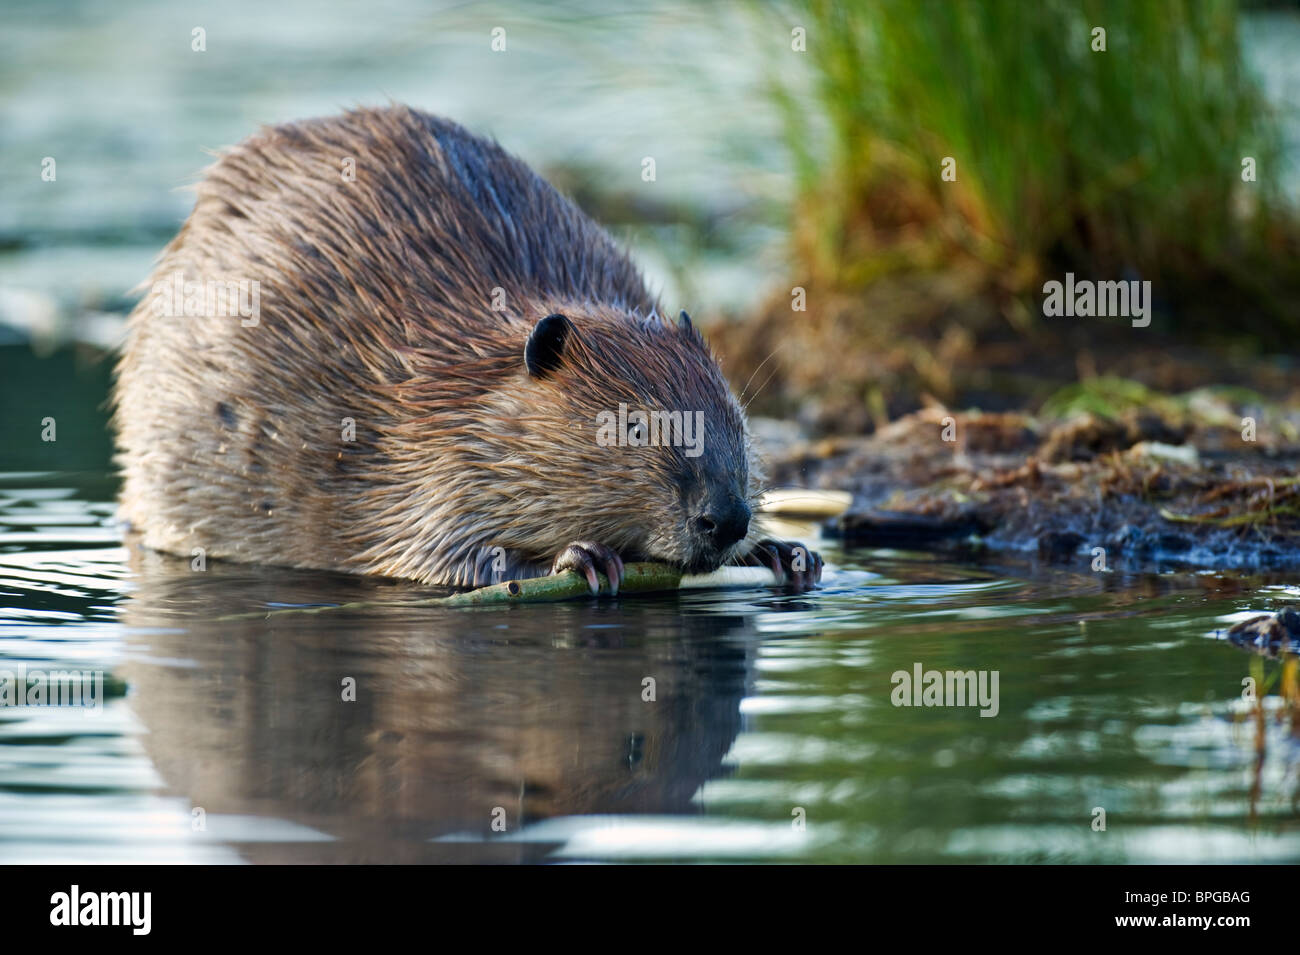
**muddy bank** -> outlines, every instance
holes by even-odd
[[[1022,413],[952,412],[938,404],[903,417],[868,436],[806,440],[781,425],[759,424],[757,439],[768,448],[772,484],[847,490],[854,496],[849,512],[827,524],[828,532],[852,544],[965,551],[1011,551],[1081,567],[1131,569],[1158,566],[1250,570],[1300,567],[1300,414],[1293,408],[1241,409],[1209,390],[1111,416],[1086,413],[1048,421]]]

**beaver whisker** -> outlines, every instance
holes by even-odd
[[[750,384],[760,370],[787,345],[783,343],[772,350],[759,364],[753,371],[740,391],[739,398],[743,401],[746,392]],[[747,407],[747,402],[741,407]]]

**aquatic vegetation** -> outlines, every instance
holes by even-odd
[[[774,78],[802,193],[794,211],[794,238],[801,265],[819,282],[854,288],[891,272],[971,267],[999,290],[1015,295],[1036,291],[1045,277],[1075,266],[1093,277],[1158,279],[1165,300],[1183,283],[1188,302],[1198,289],[1224,280],[1240,291],[1257,295],[1272,278],[1254,270],[1260,263],[1296,278],[1294,218],[1280,196],[1280,134],[1258,85],[1241,63],[1235,0],[1172,0],[1160,3],[1111,0],[921,4],[905,0],[852,4],[799,0],[788,13],[808,29],[810,97]],[[1296,326],[1295,315],[1279,309],[1270,319]]]
[[[1119,418],[1124,412],[1136,409],[1163,410],[1171,414],[1183,411],[1177,401],[1166,395],[1161,394],[1139,382],[1113,376],[1099,376],[1063,387],[1045,401],[1040,410],[1043,415],[1056,418],[1064,418],[1083,413],[1091,413],[1107,418]]]
[[[821,0],[755,1],[772,43],[769,83],[797,180],[789,211],[790,281],[752,321],[718,333],[737,371],[774,356],[760,406],[777,415],[798,408],[807,422],[824,431],[866,431],[917,407],[925,394],[950,403],[1003,408],[1034,406],[1061,384],[1107,370],[1151,380],[1200,348],[1201,383],[1233,380],[1269,391],[1265,370],[1227,374],[1227,365],[1245,366],[1300,329],[1300,218],[1282,186],[1287,164],[1278,118],[1243,59],[1236,0],[940,3],[899,0],[843,4]],[[1148,326],[1136,330],[1128,318],[1048,316],[1043,286],[1072,274],[1089,283],[1150,283]],[[803,296],[806,312],[792,305],[793,289]]]
[[[1214,488],[1210,493],[1203,495],[1199,503],[1214,503],[1218,505],[1207,511],[1193,514],[1179,513],[1163,508],[1159,511],[1165,519],[1176,523],[1199,524],[1225,528],[1271,525],[1289,519],[1293,525],[1300,520],[1300,479],[1271,477],[1237,481],[1229,481]]]
[[[1300,645],[1300,613],[1293,607],[1285,607],[1279,611],[1242,620],[1221,634],[1222,638],[1240,648],[1252,651],[1256,655],[1250,660],[1249,677],[1241,682],[1249,689],[1244,692],[1242,701],[1235,706],[1230,718],[1237,724],[1250,723],[1255,756],[1248,802],[1251,820],[1255,820],[1264,787],[1264,769],[1269,747],[1269,715],[1276,725],[1284,727],[1284,735],[1292,742],[1285,755],[1292,764],[1296,758],[1295,742],[1300,740],[1300,658],[1295,654]],[[1300,801],[1300,787],[1292,795],[1293,806]]]

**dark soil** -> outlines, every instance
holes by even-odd
[[[1171,413],[1136,408],[1114,417],[1087,414],[1045,423],[1023,413],[952,412],[936,405],[905,416],[867,436],[798,440],[756,431],[770,452],[769,478],[774,486],[804,486],[852,491],[855,499],[849,512],[827,524],[828,531],[848,542],[876,546],[997,550],[1036,554],[1039,559],[1103,568],[1132,569],[1154,565],[1243,570],[1300,567],[1300,454],[1296,412],[1274,407],[1260,416],[1253,440],[1243,438],[1241,416],[1227,405],[1194,400],[1183,403],[1196,411]]]

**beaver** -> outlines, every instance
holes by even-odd
[[[145,547],[176,554],[388,576],[462,588],[574,569],[597,591],[599,569],[617,594],[625,560],[657,560],[697,574],[731,563],[766,565],[790,588],[810,590],[820,577],[823,560],[795,543],[765,539],[751,520],[763,480],[743,412],[708,345],[685,312],[670,321],[630,260],[606,232],[521,161],[452,122],[401,105],[270,127],[221,155],[198,185],[194,211],[157,261],[150,288],[130,316],[112,401],[123,487],[120,514]]]

